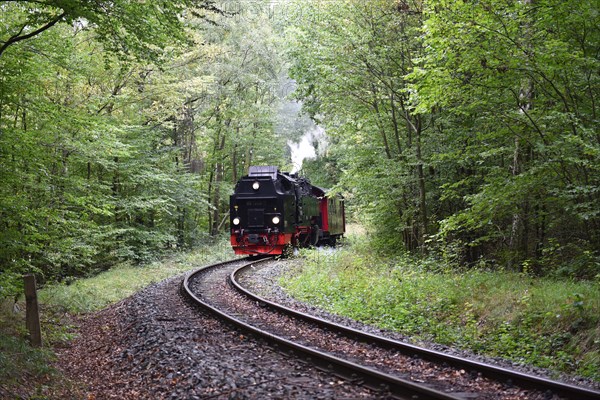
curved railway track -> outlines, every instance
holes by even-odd
[[[272,302],[248,291],[239,282],[240,275],[250,273],[252,268],[262,263],[272,262],[272,258],[256,261],[241,259],[207,267],[189,274],[182,283],[182,289],[193,301],[240,328],[267,341],[282,351],[292,353],[322,369],[377,390],[383,390],[395,398],[418,399],[500,399],[504,398],[549,399],[567,398],[574,399],[600,399],[600,393],[589,389],[562,383],[450,355],[382,337],[337,324]]]

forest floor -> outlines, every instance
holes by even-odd
[[[55,284],[41,288],[38,292],[43,345],[41,349],[32,348],[27,341],[28,336],[25,326],[25,306],[23,297],[16,302],[6,301],[0,304],[0,399],[47,399],[84,398],[77,395],[79,383],[71,381],[54,367],[60,349],[70,345],[77,335],[80,324],[95,313],[132,295],[147,286],[200,266],[232,258],[231,249],[227,241],[223,240],[215,244],[197,249],[189,253],[177,253],[158,261],[144,265],[118,265],[93,277]]]

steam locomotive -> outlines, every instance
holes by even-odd
[[[325,190],[310,184],[309,180],[296,174],[280,172],[276,166],[250,166],[248,175],[240,179],[235,188],[234,194],[230,196],[230,210],[231,244],[235,253],[241,255],[281,255],[287,247],[303,247],[324,244],[335,244],[345,231],[344,200],[339,196],[327,197]]]

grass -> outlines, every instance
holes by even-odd
[[[426,340],[473,350],[478,353],[507,358],[561,372],[576,374],[600,381],[600,281],[564,281],[534,277],[512,272],[479,270],[455,271],[433,260],[395,259],[377,258],[359,245],[333,252],[313,250],[300,252],[306,261],[301,269],[288,274],[280,282],[292,296],[329,310],[370,324],[404,333],[418,340]]]
[[[60,284],[47,287],[39,293],[40,301],[45,305],[71,313],[86,313],[101,309],[109,304],[117,302],[126,297],[149,285],[159,282],[169,277],[182,273],[200,265],[204,265],[234,257],[229,243],[222,241],[213,246],[202,248],[190,253],[181,253],[160,261],[140,266],[124,264],[114,267],[91,278],[78,280],[68,284]]]
[[[51,348],[73,339],[72,327],[70,323],[71,315],[93,312],[126,298],[144,287],[200,266],[233,258],[233,253],[228,242],[222,240],[215,244],[201,248],[189,253],[179,253],[160,261],[145,265],[119,265],[90,278],[46,286],[38,291],[38,298],[44,348],[38,349],[30,347],[27,342],[27,333],[25,329],[25,307],[22,301],[17,304],[19,311],[14,313],[13,304],[5,303],[0,310],[0,398],[53,398],[47,394],[55,392],[57,387],[68,384],[50,365],[55,357]]]
[[[38,349],[30,347],[20,336],[11,335],[0,332],[0,398],[31,398],[31,391],[25,397],[22,388],[22,382],[34,380],[39,381],[46,381],[55,377],[54,372],[49,364],[54,358],[53,353],[47,349]],[[6,320],[4,317],[1,322],[6,328]]]

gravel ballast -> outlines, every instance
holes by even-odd
[[[67,348],[59,349],[57,367],[73,380],[82,384],[64,397],[95,399],[250,399],[263,398],[286,399],[307,399],[380,398],[378,394],[356,385],[345,382],[330,374],[319,371],[293,358],[289,358],[246,336],[190,305],[179,293],[181,276],[151,286],[116,304],[79,321],[78,337]]]
[[[58,350],[58,360],[56,366],[78,385],[66,389],[59,398],[88,399],[247,399],[264,398],[287,399],[338,399],[385,398],[385,395],[342,380],[328,373],[320,371],[292,357],[280,354],[258,341],[232,328],[192,305],[179,293],[183,275],[150,286],[130,297],[99,312],[85,316],[78,323],[78,337],[66,347]],[[300,310],[347,325],[400,340],[407,338],[328,313],[290,298],[278,285],[278,278],[290,268],[290,260],[269,263],[266,268],[257,268],[252,275],[246,276],[241,282],[262,296]],[[475,355],[469,355],[474,359],[542,375],[545,371],[525,366],[516,365],[504,360],[491,360]],[[433,349],[469,357],[467,352],[428,343],[418,343]],[[595,386],[576,378],[564,377],[565,381],[573,384]]]

